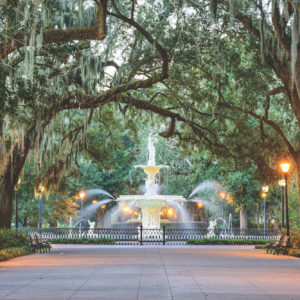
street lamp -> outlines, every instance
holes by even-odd
[[[42,198],[44,190],[45,189],[43,185],[39,185],[38,189],[40,198],[39,199],[39,226],[38,231],[39,229],[39,234],[43,233],[42,232]]]
[[[81,236],[81,231],[82,227],[81,223],[82,219],[82,200],[83,202],[86,196],[86,194],[84,190],[80,190],[82,191],[79,191],[79,197],[81,201],[80,202],[80,219],[79,223],[80,229],[80,238]]]
[[[289,217],[288,204],[288,200],[287,183],[287,173],[289,172],[290,168],[291,165],[289,161],[284,161],[280,163],[280,166],[282,173],[283,171],[285,183],[285,197],[286,203],[285,201],[286,207],[286,224],[287,236],[289,236]]]
[[[19,178],[17,183],[15,187],[15,227],[16,231],[18,231],[19,225],[18,226],[19,221],[18,218],[18,190],[20,186],[21,180],[20,178]]]
[[[282,179],[278,181],[279,185],[281,188],[281,228],[284,228],[284,198],[283,194],[284,192],[284,188],[286,184],[285,179]]]
[[[263,190],[262,196],[264,200],[264,235],[266,235],[266,228],[267,222],[266,207],[266,202],[267,194],[269,190],[269,188],[267,185],[262,187],[262,192]]]
[[[219,196],[222,200],[222,218],[224,222],[224,201],[226,197],[226,194],[223,192],[221,192],[220,191]]]

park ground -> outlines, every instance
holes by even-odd
[[[117,300],[148,299],[155,300],[176,299],[219,300],[246,299],[275,299],[279,300],[292,299],[300,299],[300,259],[288,256],[267,254],[261,250],[256,250],[251,246],[113,246],[54,245],[52,251],[44,254],[38,253],[13,259],[0,263],[0,299],[102,299]]]

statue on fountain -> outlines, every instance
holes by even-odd
[[[89,226],[89,230],[87,234],[88,236],[92,237],[94,234],[95,222],[92,222],[88,220]]]

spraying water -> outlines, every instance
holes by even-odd
[[[105,200],[98,201],[95,203],[91,204],[87,206],[82,210],[82,214],[86,216],[87,215],[93,215],[101,206],[111,202],[116,201],[113,199],[103,199]]]
[[[222,187],[218,182],[214,181],[205,181],[203,182],[197,186],[189,196],[188,199],[189,199],[196,194],[203,192],[205,192],[210,191],[215,193],[216,191],[221,190],[222,190]]]
[[[105,195],[113,199],[115,198],[112,195],[106,191],[102,189],[91,189],[87,191],[87,198],[91,198],[95,197],[99,195]]]

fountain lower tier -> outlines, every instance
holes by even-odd
[[[181,196],[173,195],[122,195],[117,199],[117,203],[130,205],[141,208],[142,218],[142,222],[143,228],[150,229],[160,229],[160,212],[161,208],[168,206],[174,206],[174,204],[183,204],[185,198]]]

